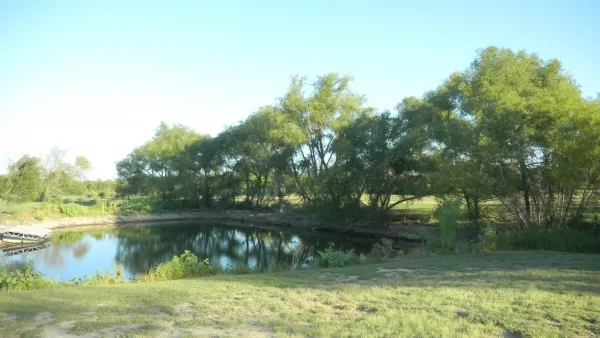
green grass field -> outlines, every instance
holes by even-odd
[[[293,337],[586,337],[600,335],[600,255],[541,252],[501,252],[486,254],[447,255],[424,259],[395,261],[377,265],[363,265],[345,268],[234,276],[221,276],[153,283],[127,283],[110,286],[66,287],[0,294],[0,337],[94,337],[111,336],[154,337],[196,336]]]

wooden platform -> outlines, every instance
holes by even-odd
[[[0,233],[0,239],[5,242],[14,243],[37,243],[45,241],[49,238],[51,231],[50,229],[40,227],[32,226],[16,226],[4,229],[2,233]]]

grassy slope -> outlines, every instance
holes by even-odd
[[[154,283],[136,283],[113,286],[71,287],[1,294],[0,302],[0,336],[53,336],[70,334],[74,336],[94,332],[100,336],[107,335],[157,337],[208,335],[237,336],[327,336],[444,337],[529,336],[534,337],[557,336],[573,337],[600,334],[600,256],[551,252],[510,252],[504,253],[452,255],[409,261],[399,261],[378,265],[363,265],[349,268],[238,276],[223,276]],[[382,271],[381,268],[411,270]]]

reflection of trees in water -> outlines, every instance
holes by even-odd
[[[118,230],[102,228],[84,231],[76,231],[60,232],[53,235],[51,239],[52,244],[46,249],[44,251],[43,259],[45,264],[49,266],[62,266],[65,262],[64,256],[70,253],[78,260],[84,259],[91,248],[90,243],[84,241],[86,236],[92,237],[97,240],[102,240],[106,238],[112,238],[118,234]]]
[[[249,229],[239,229],[222,226],[171,226],[167,227],[149,227],[143,236],[137,236],[127,235],[128,231],[119,232],[115,260],[119,260],[124,254],[126,258],[126,267],[133,274],[143,273],[153,266],[171,259],[173,255],[178,255],[189,249],[201,258],[209,258],[212,263],[219,264],[225,268],[229,265],[233,266],[241,264],[261,269],[273,268],[281,264],[291,264],[293,259],[300,265],[304,265],[313,261],[317,249],[322,250],[327,246],[328,241],[315,238],[298,237],[287,233],[272,232]]]
[[[82,259],[88,253],[90,249],[90,245],[87,243],[77,243],[72,246],[73,254],[74,257],[78,259]]]

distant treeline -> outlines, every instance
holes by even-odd
[[[0,202],[9,203],[16,203],[40,201],[48,201],[66,196],[73,196],[91,198],[109,198],[115,196],[115,182],[110,180],[98,180],[94,181],[86,180],[86,175],[92,167],[90,161],[82,156],[77,156],[74,163],[65,162],[66,151],[55,147],[50,153],[41,158],[25,155],[15,162],[8,165],[8,174],[0,176]]]
[[[544,60],[536,55],[492,47],[483,50],[465,71],[452,74],[436,88],[419,97],[408,97],[401,100],[394,112],[378,112],[367,105],[365,97],[350,90],[350,77],[327,73],[312,82],[296,76],[282,97],[214,137],[200,134],[185,126],[161,124],[152,140],[134,150],[117,164],[118,192],[123,195],[143,195],[166,201],[178,201],[210,207],[216,204],[233,206],[242,203],[249,206],[285,205],[286,196],[295,195],[305,207],[325,211],[334,218],[370,211],[384,213],[403,201],[429,196],[462,199],[466,214],[476,225],[483,218],[514,224],[526,229],[580,224],[594,220],[600,170],[600,98],[585,98],[574,80],[557,60]]]

